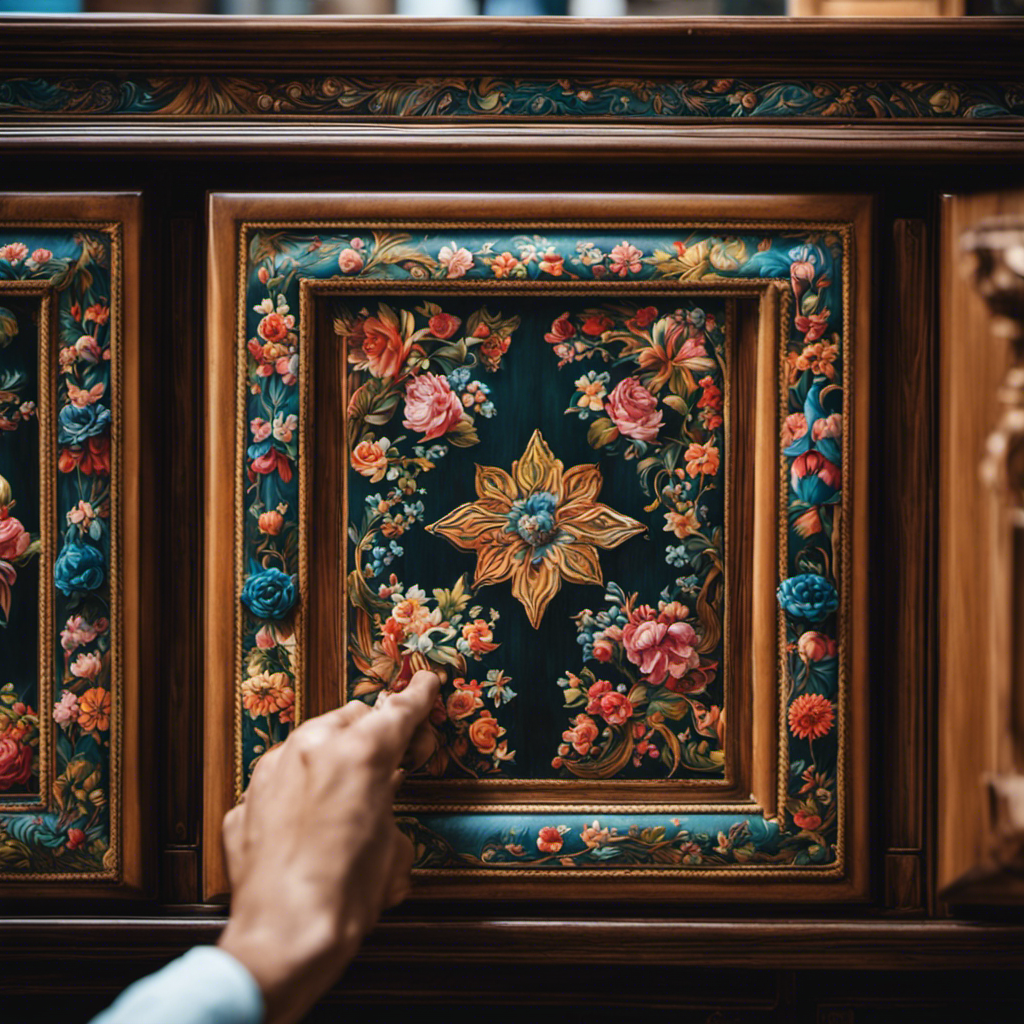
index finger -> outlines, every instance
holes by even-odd
[[[397,766],[401,760],[418,727],[426,718],[434,704],[440,688],[440,680],[436,674],[426,671],[420,671],[413,676],[407,688],[393,695],[372,713],[361,718],[353,728],[370,732],[381,745],[383,754]]]

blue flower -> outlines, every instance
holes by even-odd
[[[92,591],[97,589],[103,584],[105,576],[105,559],[103,553],[94,546],[77,540],[66,543],[57,558],[54,567],[54,584],[69,598],[75,591]]]
[[[89,438],[103,433],[110,426],[111,416],[109,409],[99,403],[82,407],[67,405],[60,410],[58,417],[58,439],[61,444],[81,445]]]
[[[252,563],[252,570],[242,590],[241,599],[256,617],[271,619],[280,619],[291,609],[297,599],[295,578],[275,568],[259,569],[256,563]]]
[[[834,587],[822,576],[815,574],[801,574],[783,581],[778,588],[777,597],[781,608],[792,617],[814,622],[821,621],[838,608],[838,596]]]

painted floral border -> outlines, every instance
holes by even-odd
[[[299,287],[302,280],[397,282],[546,281],[681,282],[690,287],[751,280],[776,282],[788,291],[780,367],[781,574],[778,592],[783,693],[781,736],[790,771],[781,781],[780,822],[725,812],[608,815],[584,822],[567,813],[421,814],[403,819],[416,844],[419,869],[503,868],[602,869],[620,865],[694,869],[804,867],[841,872],[843,695],[841,685],[843,626],[839,596],[848,542],[840,525],[848,491],[843,476],[847,422],[850,234],[849,225],[751,224],[665,228],[588,226],[585,231],[467,227],[319,226],[244,225],[245,266],[240,325],[244,388],[240,395],[239,428],[246,439],[239,468],[244,530],[239,562],[241,664],[236,712],[236,777],[241,788],[258,757],[291,729],[301,697],[296,624],[301,603],[299,442],[305,426],[300,395]]]
[[[262,115],[483,118],[506,117],[522,118],[723,119],[926,119],[1021,119],[1024,115],[1024,81],[1005,82],[888,80],[864,82],[829,79],[658,78],[540,77],[535,78],[398,76],[321,76],[289,77],[76,75],[67,77],[11,76],[0,79],[0,111],[16,115],[107,116],[131,115],[229,117]]]
[[[51,367],[41,367],[40,387],[50,387],[56,376],[56,407],[51,411],[56,440],[54,465],[57,536],[46,545],[54,551],[52,593],[51,678],[18,683],[0,677],[0,774],[7,778],[26,744],[34,746],[34,762],[52,758],[54,774],[38,773],[49,782],[42,807],[19,811],[0,806],[0,878],[103,879],[116,877],[120,868],[117,831],[119,715],[120,702],[116,600],[118,496],[117,422],[120,402],[117,351],[120,310],[119,225],[0,225],[0,281],[47,285],[55,300]],[[34,414],[37,397],[25,395],[0,416],[0,431],[14,431]],[[13,504],[20,496],[0,493],[0,521],[7,528],[4,547],[19,547]],[[8,571],[9,600],[18,600],[17,582]],[[39,549],[39,538],[24,537],[26,554]],[[0,347],[0,383],[6,372]]]

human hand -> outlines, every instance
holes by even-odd
[[[297,1022],[343,971],[383,909],[402,901],[408,889],[414,847],[395,825],[391,800],[404,775],[400,767],[422,756],[423,727],[441,685],[435,673],[422,671],[414,675],[408,687],[373,709],[358,700],[302,724],[281,745],[268,751],[258,762],[243,802],[229,812],[222,828],[233,893],[230,920],[218,944],[248,968],[263,992],[269,1024]]]

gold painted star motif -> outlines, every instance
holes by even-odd
[[[572,583],[604,585],[597,548],[612,549],[645,530],[645,525],[595,500],[602,486],[602,475],[597,464],[577,465],[565,471],[563,463],[554,457],[540,432],[535,430],[521,458],[512,463],[511,474],[498,467],[476,465],[476,501],[459,506],[425,529],[442,536],[459,549],[477,552],[474,588],[512,580],[512,594],[522,605],[532,626],[538,628],[547,606],[560,589],[562,579]]]

